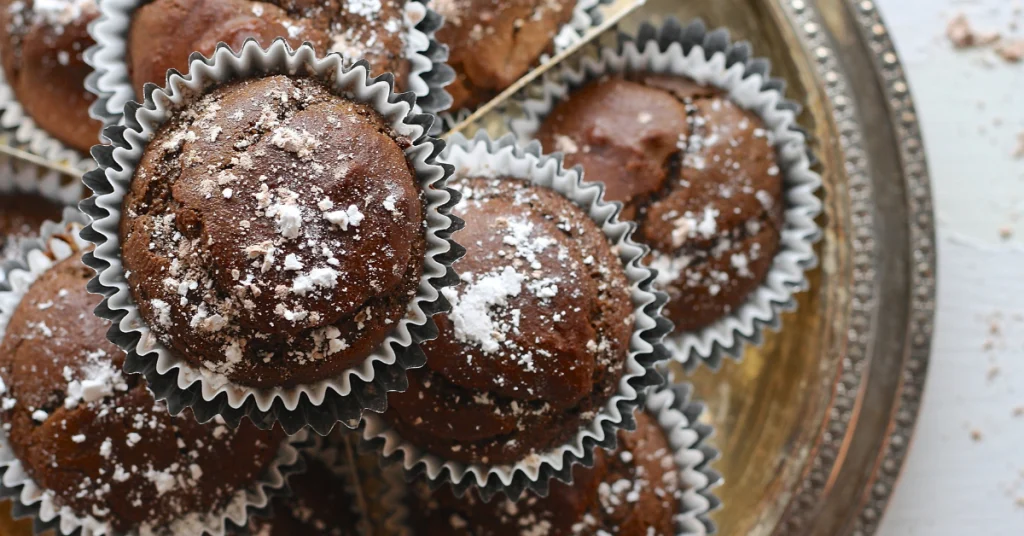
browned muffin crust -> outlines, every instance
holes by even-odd
[[[274,498],[271,519],[250,521],[250,532],[255,536],[293,536],[297,535],[320,536],[360,536],[355,500],[352,495],[346,476],[314,456],[306,456],[307,472],[289,478],[289,485],[293,494],[287,497]]]
[[[547,150],[565,152],[567,165],[583,165],[588,180],[605,182],[607,199],[625,203],[624,218],[637,220],[639,227],[636,238],[652,247],[650,265],[659,271],[658,282],[671,298],[665,310],[678,332],[696,330],[710,324],[739,307],[762,282],[779,247],[783,216],[782,182],[770,133],[756,114],[739,108],[723,93],[682,78],[657,75],[640,75],[629,78],[604,78],[579,89],[552,111],[537,135]]]
[[[0,35],[3,45],[0,49],[6,80],[13,90],[19,103],[38,126],[66,145],[83,152],[88,152],[97,142],[102,123],[89,118],[88,110],[94,98],[84,87],[85,79],[92,69],[84,62],[83,52],[95,43],[88,34],[86,26],[98,16],[95,0],[51,0],[37,7],[37,0],[0,0]]]
[[[274,76],[233,83],[210,92],[169,121],[149,144],[124,200],[120,234],[129,287],[142,315],[163,343],[200,369],[216,372],[235,382],[255,387],[305,384],[332,377],[362,361],[379,345],[404,315],[420,281],[425,253],[425,224],[420,187],[403,150],[410,142],[395,135],[382,116],[367,106],[336,96],[316,81]]]
[[[284,434],[259,430],[246,421],[235,431],[219,424],[199,425],[190,413],[174,418],[151,395],[139,378],[121,374],[124,354],[105,338],[108,323],[91,314],[101,297],[86,292],[86,283],[95,273],[74,256],[45,272],[31,287],[14,312],[0,348],[0,377],[4,386],[0,401],[0,417],[12,450],[35,482],[53,495],[57,505],[69,507],[78,517],[90,516],[122,532],[146,526],[156,529],[192,513],[211,513],[226,505],[235,493],[252,485],[276,454]]]
[[[446,458],[470,462],[511,463],[565,442],[590,420],[615,391],[622,374],[633,326],[632,307],[625,273],[602,231],[579,208],[553,190],[537,187],[519,179],[460,179],[454,185],[464,196],[454,213],[467,221],[458,238],[469,251],[457,264],[463,280],[459,287],[443,291],[453,306],[452,313],[436,317],[440,337],[423,345],[427,358],[427,368],[410,372],[410,388],[405,394],[391,394],[389,418],[411,441]]]
[[[397,90],[406,91],[409,63],[404,52],[409,25],[406,21],[406,0],[272,0],[262,1],[240,0],[155,0],[137,10],[133,18],[128,45],[129,65],[137,95],[141,95],[143,86],[150,82],[164,86],[169,68],[187,72],[189,55],[195,50],[209,56],[219,42],[225,42],[237,51],[247,38],[254,38],[265,48],[277,37],[285,37],[293,48],[309,41],[321,55],[340,51],[346,58],[367,59],[374,74],[395,73]]]
[[[461,499],[454,497],[447,487],[433,493],[423,484],[414,485],[410,500],[410,509],[415,535],[447,534],[454,536],[575,536],[611,534],[619,536],[669,536],[676,533],[673,517],[679,510],[682,486],[672,452],[664,433],[651,416],[641,411],[637,416],[638,429],[634,432],[619,431],[619,449],[610,455],[601,450],[595,451],[595,464],[592,470],[579,465],[574,468],[572,486],[554,480],[548,497],[542,498],[532,495],[518,502],[500,498],[484,504],[472,490]]]
[[[449,63],[456,71],[456,79],[447,89],[454,99],[452,109],[475,108],[511,85],[536,64],[543,53],[550,50],[554,39],[564,25],[571,20],[576,0],[438,0],[431,3],[431,7],[445,17],[445,24],[437,33],[437,39],[450,47]]]

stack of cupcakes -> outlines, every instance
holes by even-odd
[[[647,27],[589,60],[551,70],[520,103],[527,116],[510,122],[514,136],[435,139],[431,129],[491,98],[594,23],[593,1],[506,2],[453,0],[431,5],[412,0],[109,0],[33,1],[7,5],[6,97],[0,109],[48,147],[86,149],[102,122],[107,145],[91,149],[98,167],[83,177],[94,196],[60,215],[61,206],[82,199],[82,191],[50,180],[0,179],[0,201],[21,210],[2,213],[8,260],[0,270],[0,492],[41,531],[55,527],[61,534],[260,534],[674,535],[712,533],[716,451],[704,443],[711,433],[686,385],[666,386],[662,374],[668,360],[714,365],[776,323],[814,261],[818,186],[793,109],[761,66],[718,37],[705,39],[702,27]],[[58,98],[31,91],[41,65],[65,97],[85,85],[95,97]],[[67,122],[91,103],[95,123]],[[93,21],[89,37],[74,29]]]

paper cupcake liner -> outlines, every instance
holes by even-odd
[[[536,84],[537,93],[526,90],[520,95],[543,95],[536,98],[523,97],[521,101],[524,117],[511,119],[508,126],[522,140],[532,139],[548,113],[573,90],[610,73],[653,72],[683,76],[726,91],[736,103],[760,116],[775,136],[775,147],[782,172],[786,207],[779,251],[763,282],[748,298],[747,302],[713,324],[698,331],[671,335],[665,339],[675,358],[690,369],[703,362],[716,369],[725,355],[740,358],[746,343],[760,345],[765,327],[776,329],[781,325],[781,312],[796,309],[795,294],[806,289],[808,284],[805,272],[818,264],[813,244],[820,238],[821,232],[814,219],[822,212],[822,202],[815,196],[822,184],[822,178],[811,169],[813,158],[810,154],[805,133],[795,122],[801,106],[784,98],[784,81],[769,77],[769,60],[750,57],[749,46],[744,43],[732,44],[725,30],[708,31],[700,20],[685,26],[671,19],[659,27],[644,23],[635,35],[619,35],[617,46],[601,48],[597,57],[576,58],[547,73]]]
[[[713,434],[713,427],[698,421],[705,409],[705,404],[691,400],[693,388],[688,384],[677,384],[653,389],[648,393],[646,411],[653,415],[665,433],[673,452],[673,457],[680,475],[680,480],[685,488],[681,498],[680,510],[675,519],[678,536],[705,535],[715,534],[717,527],[708,515],[721,506],[721,502],[713,493],[713,489],[722,483],[722,476],[710,467],[720,454],[718,450],[706,443]]]
[[[79,253],[90,245],[78,235],[89,219],[79,211],[70,208],[65,210],[63,222],[47,222],[42,226],[39,238],[23,241],[19,258],[4,262],[0,269],[4,281],[0,285],[0,337],[1,339],[16,308],[37,278],[58,263]],[[51,530],[60,535],[78,534],[82,536],[95,536],[112,534],[104,524],[89,516],[81,517],[55,504],[53,495],[36,485],[14,454],[5,434],[0,431],[0,497],[12,500],[14,519],[31,518],[35,535]],[[262,478],[249,489],[241,491],[222,511],[202,516],[203,535],[218,536],[235,532],[246,525],[248,516],[266,510],[272,497],[284,492],[286,476],[304,469],[296,449],[308,442],[306,431],[302,431],[283,442],[277,457],[273,460]]]
[[[304,461],[302,474],[312,469],[311,460],[319,460],[333,473],[346,481],[346,490],[351,494],[358,477],[343,453],[335,438],[339,435],[339,430],[335,430],[327,437],[312,434],[299,451],[300,456]],[[272,505],[252,515],[253,520],[271,522],[277,514],[276,505]],[[279,495],[286,501],[295,494],[293,483],[289,482],[286,487],[288,493]],[[352,514],[360,514],[354,501],[350,506]],[[254,531],[250,525],[247,533]],[[336,505],[340,508],[345,505]]]
[[[172,415],[190,406],[200,423],[220,415],[234,428],[244,415],[265,430],[278,421],[290,434],[306,425],[325,435],[338,421],[355,428],[362,410],[385,411],[387,392],[407,389],[406,369],[423,366],[424,357],[418,343],[438,335],[432,316],[451,307],[438,289],[458,283],[450,264],[465,251],[451,240],[451,234],[463,224],[449,212],[461,196],[445,186],[452,168],[434,161],[445,144],[426,135],[434,118],[412,112],[413,94],[393,94],[391,74],[370,79],[365,61],[346,68],[337,53],[319,59],[307,44],[293,51],[281,38],[264,50],[253,40],[246,41],[238,55],[222,43],[210,59],[194,53],[189,75],[171,74],[168,89],[149,86],[144,104],[125,105],[126,125],[106,128],[106,134],[113,145],[93,148],[99,168],[85,175],[84,181],[96,194],[80,205],[95,221],[83,231],[83,236],[98,246],[83,259],[99,273],[88,288],[105,296],[96,313],[115,323],[107,337],[127,352],[125,371],[144,374],[157,399],[166,401]],[[131,295],[122,265],[119,230],[122,202],[148,140],[170,114],[170,109],[226,81],[279,73],[315,78],[356,101],[369,104],[380,113],[398,133],[413,140],[405,155],[414,166],[425,199],[427,251],[417,296],[410,302],[408,312],[386,339],[364,362],[336,377],[297,387],[259,389],[242,386],[192,364],[168,351],[150,331]]]
[[[76,206],[84,196],[85,188],[81,181],[54,171],[32,165],[4,155],[0,155],[0,195],[23,194],[38,196],[59,205]],[[17,257],[20,251],[18,246],[26,238],[9,236],[4,247],[0,249],[0,263]],[[0,271],[0,282],[3,276]]]
[[[7,82],[3,68],[0,65],[0,130],[9,134],[15,143],[24,147],[28,152],[55,163],[65,163],[69,166],[84,172],[92,168],[94,164],[88,154],[82,153],[65,145],[35,123],[31,117],[24,109],[18,100],[13,89]],[[97,142],[99,142],[99,133],[97,133]]]
[[[710,467],[720,454],[718,450],[707,443],[714,433],[712,426],[698,422],[705,409],[705,404],[691,400],[693,388],[688,383],[649,389],[647,396],[645,411],[649,412],[663,430],[672,450],[672,457],[678,469],[679,479],[685,489],[680,499],[679,511],[674,518],[677,536],[708,536],[718,532],[715,524],[708,515],[722,506],[713,490],[723,482],[721,475]],[[395,520],[406,522],[389,530],[385,533],[394,536],[419,536],[408,521],[407,482],[400,482],[397,489],[389,494],[388,504],[397,511]]]
[[[90,109],[91,116],[108,126],[119,123],[123,115],[125,103],[142,100],[135,92],[127,61],[129,33],[135,10],[153,0],[104,0],[99,4],[100,15],[88,29],[96,44],[85,52],[85,60],[95,70],[86,78],[86,88],[97,97]],[[435,113],[450,108],[453,99],[444,88],[454,80],[455,72],[446,64],[449,49],[435,40],[434,33],[443,25],[443,17],[428,7],[427,0],[409,0],[406,7],[407,13],[420,19],[409,31],[406,49],[410,63],[409,86],[407,90],[415,94],[416,113]]]
[[[602,19],[599,9],[601,5],[611,3],[611,0],[578,0],[573,12],[571,20],[565,25],[553,39],[553,51],[555,55],[570,48],[582,39],[588,30],[599,25]],[[464,108],[457,110],[446,110],[438,114],[437,132],[446,132],[466,119],[475,111],[470,108]],[[552,56],[546,53],[539,58],[538,64],[534,68],[551,60]]]
[[[247,489],[237,491],[231,501],[218,511],[204,514],[191,514],[186,518],[160,528],[157,532],[169,531],[176,534],[186,533],[198,536],[221,536],[247,533],[249,517],[268,516],[273,498],[289,493],[286,483],[290,476],[305,471],[305,463],[298,451],[307,440],[308,432],[302,431],[282,442],[280,449],[262,476]],[[79,517],[65,507],[57,507],[53,495],[38,487],[15,457],[5,439],[0,437],[0,497],[12,500],[12,518],[17,519],[31,518],[33,522],[33,535],[49,534],[87,536],[113,536],[117,534],[91,516]],[[201,532],[193,532],[197,522],[202,526]],[[184,527],[175,528],[175,523],[185,523]]]
[[[623,375],[616,393],[606,403],[597,416],[564,445],[514,464],[492,465],[482,463],[466,464],[446,459],[420,449],[402,438],[398,431],[378,415],[364,415],[363,437],[387,459],[402,465],[409,475],[424,474],[434,488],[449,482],[460,495],[471,486],[479,488],[482,499],[487,501],[500,491],[516,501],[526,489],[546,496],[551,478],[569,482],[574,464],[592,465],[594,448],[615,449],[617,429],[632,429],[635,425],[633,411],[642,404],[644,390],[663,381],[655,366],[669,358],[661,339],[671,330],[671,323],[661,316],[661,310],[667,300],[666,295],[651,288],[655,273],[640,262],[650,250],[631,239],[636,224],[617,220],[622,205],[603,201],[603,185],[583,181],[580,169],[563,169],[561,155],[543,155],[539,142],[520,147],[511,135],[492,142],[482,131],[471,141],[458,134],[452,137],[442,159],[455,166],[456,173],[480,173],[496,177],[506,176],[526,179],[537,185],[555,190],[583,209],[602,229],[622,262],[630,286],[635,322]]]

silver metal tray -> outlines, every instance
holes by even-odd
[[[866,535],[875,533],[902,467],[919,409],[931,344],[935,293],[935,248],[930,186],[917,118],[904,73],[886,29],[872,0],[647,0],[647,4],[621,21],[619,28],[628,31],[643,21],[673,16],[685,21],[700,16],[710,28],[727,27],[734,40],[750,41],[754,55],[772,59],[772,74],[788,81],[787,97],[806,105],[800,123],[809,130],[825,183],[824,238],[819,246],[820,267],[810,274],[811,290],[800,296],[798,311],[785,315],[780,332],[769,334],[761,347],[749,350],[741,362],[727,362],[718,373],[702,369],[688,379],[696,384],[698,395],[707,400],[722,456],[715,466],[727,479],[717,493],[726,505],[714,515],[722,535]],[[26,523],[11,524],[4,504],[0,509],[0,535],[28,534]],[[630,1],[616,0],[606,7],[610,24]],[[488,127],[505,123],[492,112],[479,123]],[[0,136],[3,152],[21,153]],[[36,162],[60,170],[60,163]]]

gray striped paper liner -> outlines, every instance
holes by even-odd
[[[750,295],[745,303],[714,323],[698,331],[673,334],[666,338],[666,344],[673,352],[673,358],[690,370],[702,361],[713,368],[718,368],[724,355],[740,359],[746,344],[761,345],[764,329],[781,327],[781,313],[796,309],[795,295],[808,287],[806,272],[818,264],[814,246],[822,233],[815,219],[822,213],[822,204],[816,195],[822,185],[822,178],[813,169],[806,136],[795,121],[801,106],[784,98],[784,82],[769,76],[769,61],[750,57],[749,46],[744,43],[733,44],[725,30],[707,31],[703,23],[696,21],[685,26],[671,18],[659,27],[644,23],[635,35],[619,35],[617,45],[600,48],[597,56],[579,56],[548,72],[535,83],[538,94],[525,89],[518,98],[524,116],[509,119],[509,127],[521,141],[532,139],[548,113],[573,90],[607,75],[629,72],[650,72],[679,75],[724,90],[734,102],[760,116],[774,136],[778,161],[782,171],[786,207],[779,251],[762,284]],[[535,99],[521,96],[540,94]]]
[[[84,214],[70,208],[65,211],[63,222],[46,222],[41,229],[40,238],[23,241],[19,258],[5,262],[0,268],[0,274],[4,274],[4,283],[0,283],[0,340],[15,310],[36,279],[55,265],[73,255],[78,255],[90,245],[78,235],[88,221]],[[12,514],[15,519],[32,518],[35,535],[52,531],[60,535],[98,536],[115,534],[107,525],[88,515],[81,516],[55,503],[54,495],[36,484],[16,457],[4,433],[0,430],[0,496],[13,502]],[[286,491],[285,482],[289,475],[304,469],[297,449],[308,440],[308,433],[303,431],[283,441],[277,455],[260,479],[247,489],[238,491],[230,502],[218,512],[191,515],[187,527],[194,527],[194,522],[199,522],[203,528],[201,535],[218,536],[235,533],[247,524],[248,516],[267,509],[273,497]]]
[[[386,409],[386,392],[407,389],[406,369],[423,366],[424,358],[418,344],[438,335],[432,316],[451,307],[438,290],[459,281],[450,264],[465,251],[451,240],[451,234],[463,224],[449,213],[460,195],[445,186],[451,167],[435,162],[445,143],[426,135],[434,117],[413,112],[413,94],[394,94],[391,74],[370,79],[365,61],[347,67],[338,53],[319,58],[309,44],[293,50],[280,38],[265,49],[248,39],[238,53],[221,43],[210,59],[193,53],[189,75],[171,74],[168,89],[149,86],[144,104],[125,105],[126,126],[111,126],[105,131],[113,145],[93,149],[99,168],[85,175],[84,182],[96,193],[80,205],[94,220],[82,233],[97,248],[84,256],[84,261],[98,272],[89,289],[105,296],[96,313],[114,322],[109,338],[127,352],[125,371],[144,374],[157,399],[166,401],[172,415],[190,406],[200,423],[219,415],[234,428],[245,415],[261,428],[269,428],[278,421],[289,434],[307,425],[324,435],[338,422],[354,428],[363,410],[382,412]],[[132,298],[123,269],[119,231],[122,202],[148,141],[176,107],[215,86],[229,81],[281,73],[320,80],[337,93],[377,109],[396,132],[412,140],[405,154],[415,170],[425,201],[427,252],[417,295],[411,300],[408,311],[381,345],[359,365],[333,378],[305,385],[259,389],[236,384],[211,371],[196,367],[167,349],[150,330]]]
[[[643,402],[643,394],[648,387],[660,384],[662,379],[655,367],[668,359],[668,353],[662,343],[663,336],[671,330],[671,323],[662,317],[661,310],[668,297],[651,289],[654,273],[641,263],[649,250],[631,239],[636,224],[617,220],[622,205],[603,201],[603,186],[583,181],[579,169],[563,169],[560,156],[543,155],[539,144],[519,145],[511,135],[494,141],[481,132],[471,141],[457,134],[449,140],[449,147],[441,158],[454,166],[456,176],[512,177],[525,179],[537,185],[555,190],[581,208],[603,231],[623,264],[634,308],[634,330],[618,390],[604,405],[593,420],[580,429],[574,437],[565,444],[513,464],[493,465],[482,463],[465,464],[425,451],[405,439],[378,414],[364,414],[362,433],[371,448],[377,449],[388,460],[403,467],[410,476],[422,474],[435,487],[449,482],[459,495],[472,486],[477,488],[485,502],[500,491],[516,501],[527,489],[546,496],[551,478],[567,482],[571,480],[572,467],[579,463],[592,467],[594,448],[613,450],[616,446],[616,432],[620,429],[632,429],[635,425],[634,412]]]
[[[121,122],[125,104],[142,99],[136,93],[129,71],[128,56],[129,32],[134,11],[153,0],[101,0],[100,5],[100,17],[90,26],[89,33],[97,43],[86,51],[85,59],[95,70],[86,79],[86,88],[98,98],[90,107],[90,114],[108,126]],[[455,73],[447,64],[448,48],[435,40],[434,33],[442,26],[443,18],[428,7],[428,0],[409,0],[406,5],[406,16],[409,29],[406,41],[410,69],[408,90],[416,95],[416,113],[437,113],[450,107],[453,99],[444,88],[454,80]],[[374,70],[373,74],[383,74]]]

